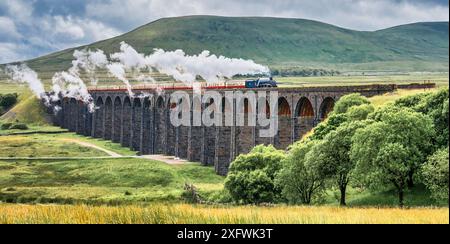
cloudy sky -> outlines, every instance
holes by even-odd
[[[160,18],[188,15],[199,15],[203,14],[229,16],[268,16],[311,19],[325,22],[343,27],[359,30],[375,30],[413,22],[430,21],[449,21],[449,7],[448,0],[299,0],[199,0],[0,0],[0,63],[23,60],[70,47],[77,46],[112,37],[131,30],[139,26]]]

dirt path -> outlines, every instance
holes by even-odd
[[[109,155],[109,156],[117,158],[121,157],[123,156],[119,154],[109,150],[103,148],[93,144],[86,142],[81,141],[76,139],[62,138],[64,139],[59,139],[62,141],[71,143],[75,143],[82,146],[91,148],[96,149],[100,151],[102,151]]]
[[[180,159],[178,159],[172,156],[158,155],[146,155],[142,156],[139,156],[139,158],[141,158],[158,161],[163,162],[170,165],[182,165],[187,163],[188,161]]]
[[[31,157],[5,158],[0,158],[0,160],[8,160],[6,161],[15,160],[57,160],[67,160],[88,159],[105,159],[134,158],[138,158],[150,160],[159,161],[171,165],[183,165],[189,162],[188,161],[176,158],[177,157],[162,155],[155,155],[133,156],[124,156],[91,143],[72,138],[62,138],[57,140],[69,143],[74,143],[84,147],[92,148],[106,153],[109,156],[101,157],[35,157],[29,158]]]

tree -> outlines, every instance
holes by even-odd
[[[346,191],[355,167],[355,161],[350,158],[350,152],[352,144],[352,137],[357,130],[364,127],[370,123],[370,121],[360,122],[355,122],[345,123],[336,130],[327,135],[324,139],[323,142],[315,146],[312,151],[315,156],[316,154],[315,160],[318,165],[319,172],[323,177],[331,180],[340,189],[340,206],[346,206]]]
[[[447,88],[434,93],[427,93],[415,95],[404,98],[402,98],[395,102],[395,107],[407,107],[412,109],[415,111],[428,115],[433,121],[435,127],[436,133],[435,142],[436,150],[440,148],[445,147],[449,145],[449,129],[448,125],[449,121],[449,110],[448,106],[449,102],[449,89]]]
[[[322,140],[326,135],[335,130],[342,124],[348,121],[359,120],[364,120],[374,109],[369,100],[359,94],[351,94],[344,96],[338,100],[335,106],[334,110],[330,115],[327,120],[321,123],[314,129],[314,133],[310,138],[313,140]]]
[[[283,168],[277,176],[276,181],[277,186],[282,189],[282,195],[291,203],[295,204],[299,203],[306,204],[311,204],[313,198],[324,190],[324,180],[320,174],[319,174],[313,159],[316,156],[310,153],[313,147],[320,143],[319,141],[313,141],[304,141],[298,142],[291,147],[287,157],[283,163]]]
[[[249,154],[241,155],[231,164],[229,173],[225,182],[225,187],[235,201],[250,204],[255,203],[272,202],[276,201],[280,196],[280,189],[276,188],[274,182],[275,176],[281,168],[281,163],[285,158],[285,154],[283,151],[277,150],[272,146],[265,146],[261,145],[254,148]]]
[[[326,135],[335,130],[342,124],[348,120],[347,116],[344,114],[336,114],[332,113],[328,119],[328,120],[319,124],[314,130],[313,136],[312,134],[310,138],[312,140],[322,140]]]
[[[423,165],[421,173],[422,173],[422,178],[424,183],[431,192],[434,198],[438,200],[446,200],[448,203],[449,197],[449,147],[439,150],[434,154],[430,157],[426,164]]]
[[[350,94],[342,97],[339,100],[336,104],[334,108],[334,113],[339,114],[343,114],[347,112],[351,107],[358,106],[366,104],[370,104],[370,102],[366,97],[359,95],[361,94],[353,93],[355,94]]]
[[[404,192],[407,187],[408,179],[412,178],[417,171],[424,162],[428,154],[431,147],[430,138],[434,135],[433,124],[429,117],[406,108],[399,108],[392,106],[388,106],[378,110],[369,117],[375,121],[364,128],[357,130],[352,140],[352,145],[350,158],[356,162],[356,170],[363,183],[369,186],[375,187],[389,183],[394,185],[398,193],[400,207],[404,205]]]
[[[369,104],[363,104],[365,105],[361,105],[352,107],[349,109],[348,110],[346,114],[348,118],[349,121],[362,121],[367,119],[369,115],[375,111],[375,109],[373,105]]]

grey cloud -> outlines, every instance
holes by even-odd
[[[88,43],[114,36],[163,17],[190,15],[256,16],[265,16],[312,19],[351,29],[362,30],[375,30],[412,22],[429,21],[448,21],[448,1],[440,0],[295,0],[282,0],[278,1],[268,0],[192,0],[188,1],[184,0],[0,0],[0,29],[3,33],[0,37],[2,44],[1,51],[9,54],[0,56],[0,62],[16,61],[13,54],[17,53],[17,58],[28,58],[65,48]],[[22,46],[27,51],[22,51]]]

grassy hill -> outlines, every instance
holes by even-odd
[[[154,48],[162,48],[166,50],[184,49],[188,54],[196,54],[206,49],[216,54],[249,59],[275,67],[319,67],[344,71],[365,70],[392,71],[448,71],[448,47],[449,41],[448,22],[418,23],[395,27],[383,30],[368,32],[350,30],[319,22],[301,19],[294,19],[245,17],[187,16],[189,17],[164,18],[143,26],[123,35],[86,46],[92,49],[98,48],[110,53],[118,50],[120,42],[124,41],[132,45],[140,52],[151,53]],[[69,49],[28,61],[31,67],[42,72],[56,71],[68,68],[72,59],[73,49]]]

